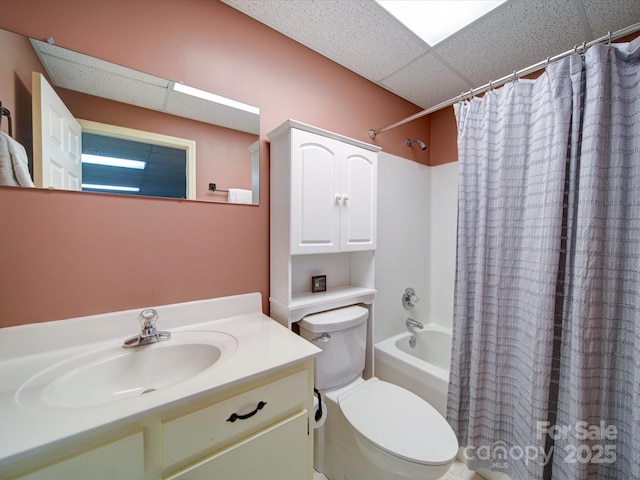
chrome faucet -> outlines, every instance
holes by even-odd
[[[157,311],[151,308],[146,308],[137,316],[141,326],[141,330],[139,334],[126,340],[123,346],[127,348],[150,344],[170,339],[172,333],[165,331],[158,331],[156,327],[156,322],[159,317]]]
[[[406,326],[411,328],[411,327],[415,328],[424,329],[423,324],[410,318],[407,318],[406,321]]]

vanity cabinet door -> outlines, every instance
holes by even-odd
[[[141,432],[73,457],[27,475],[20,477],[20,480],[59,480],[80,479],[103,480],[136,479],[144,479],[144,444],[143,433]]]
[[[246,479],[275,480],[298,480],[311,479],[311,471],[312,459],[308,457],[307,443],[299,440],[307,437],[307,411],[300,413],[238,443],[206,459],[190,468],[171,477],[167,480],[242,480]]]

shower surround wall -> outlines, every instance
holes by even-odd
[[[431,167],[429,209],[430,214],[429,239],[430,279],[428,301],[429,299],[428,312],[429,321],[448,328],[452,328],[456,250],[458,174],[458,162]]]
[[[429,281],[429,263],[427,254],[429,247],[429,194],[430,172],[428,167],[381,151],[378,155],[378,246],[376,252],[376,264],[375,283],[377,291],[375,299],[374,337],[376,343],[403,331],[407,313],[402,306],[401,295],[403,289],[410,286],[415,288],[422,301],[417,306],[414,318],[419,321],[426,321],[428,304],[426,298]]]
[[[422,323],[434,323],[447,328],[452,327],[455,261],[457,186],[457,162],[433,167],[428,167],[381,151],[378,164],[378,247],[376,255],[375,339],[376,343],[406,330],[405,320],[409,316]],[[403,308],[400,295],[405,287],[413,287],[420,300],[416,307],[408,311]]]

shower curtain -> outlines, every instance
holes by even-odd
[[[514,479],[640,479],[640,38],[625,44],[593,46],[583,55],[573,55],[551,64],[537,80],[518,80],[456,107],[459,155],[458,233],[452,355],[447,416],[456,433],[470,468],[486,468],[507,473]]]

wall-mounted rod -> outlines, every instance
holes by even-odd
[[[214,183],[209,183],[209,190],[211,190],[213,192],[223,192],[228,193],[228,190],[226,190],[218,189],[216,184]]]
[[[377,129],[368,131],[370,138],[374,139],[377,134],[395,128],[452,105],[460,101],[468,99],[502,85],[545,68],[551,63],[576,53],[583,53],[590,47],[600,43],[609,42],[640,31],[640,21],[630,26],[588,42],[576,46],[572,49],[520,70],[516,70],[511,74],[490,82],[478,88],[474,88],[455,97],[408,117],[393,124]]]

